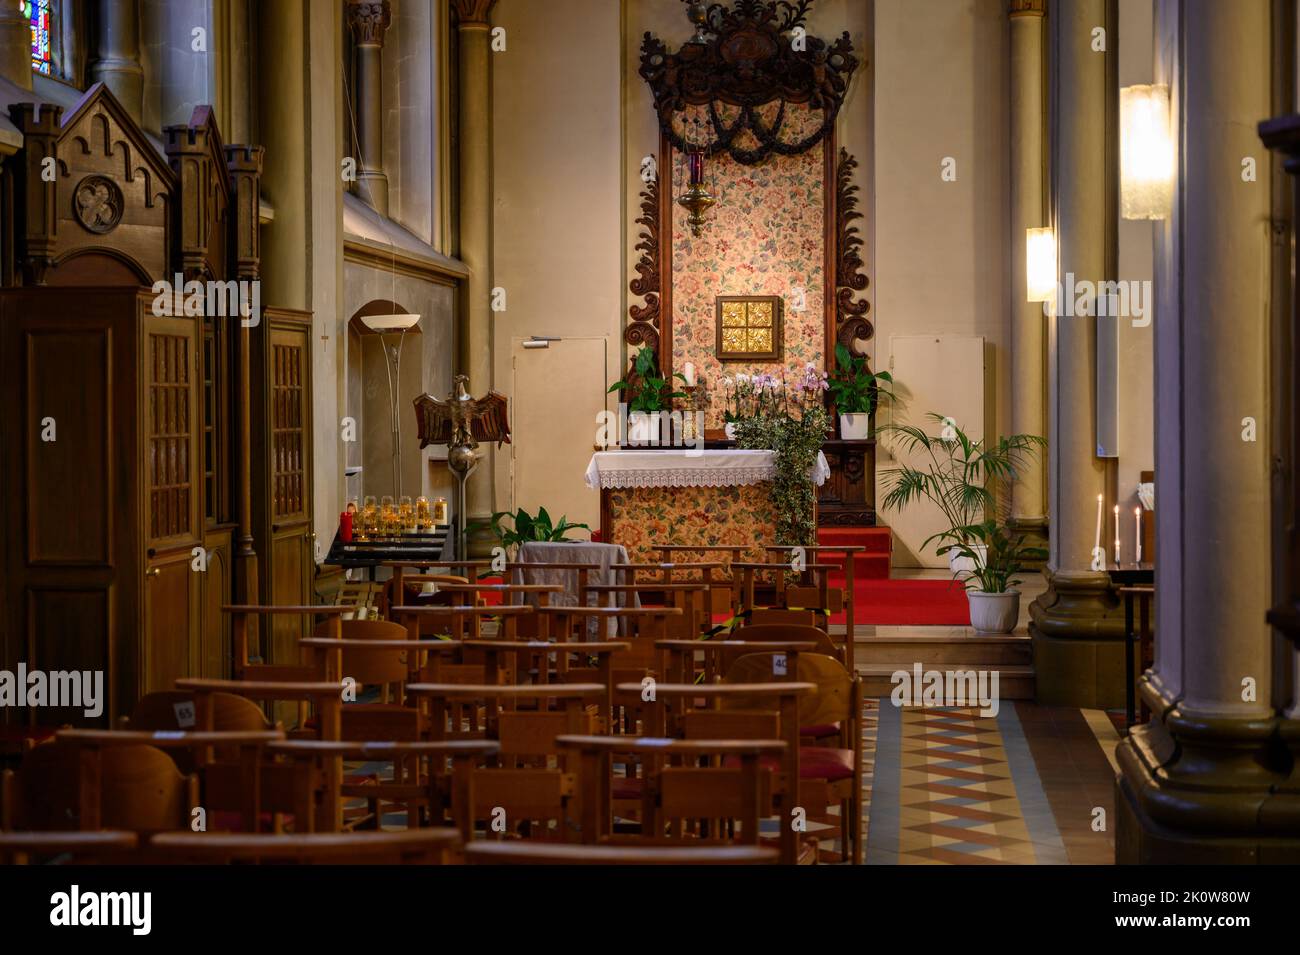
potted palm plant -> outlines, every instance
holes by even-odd
[[[828,390],[839,414],[841,438],[848,440],[862,440],[870,437],[870,420],[881,398],[892,401],[895,397],[890,388],[894,382],[890,372],[873,373],[870,369],[867,357],[853,354],[843,343],[837,343],[835,350],[836,362],[835,374],[828,380]]]
[[[1018,575],[1024,572],[1026,561],[1046,559],[1045,549],[1027,544],[1025,535],[1015,535],[1004,525],[993,519],[961,528],[960,541],[950,545],[945,550],[956,551],[969,560],[972,567],[957,574],[966,588],[972,626],[976,631],[994,633],[1011,633],[1019,621],[1020,593],[1015,587],[1022,582]]]
[[[660,375],[654,350],[645,346],[636,355],[631,372],[627,377],[611,385],[607,393],[618,391],[625,401],[629,392],[632,400],[627,401],[628,414],[627,443],[637,445],[658,443],[660,413],[669,409],[672,400],[686,397],[686,392],[672,391],[665,395],[665,390],[669,388],[670,381]],[[686,377],[677,372],[673,377],[685,383]]]
[[[968,528],[983,522],[986,514],[995,511],[998,488],[1013,485],[1026,464],[1046,445],[1044,437],[1022,434],[1005,437],[990,447],[984,439],[972,440],[950,418],[932,412],[926,416],[941,426],[940,436],[932,436],[922,428],[910,425],[888,425],[879,430],[895,438],[896,450],[921,463],[906,464],[883,478],[887,490],[882,507],[898,510],[916,501],[927,500],[939,509],[949,527],[926,539],[923,548],[937,541],[941,546],[937,552],[948,556],[950,569],[955,573],[974,571],[982,558],[982,542],[968,539]],[[966,554],[953,545],[969,544]]]

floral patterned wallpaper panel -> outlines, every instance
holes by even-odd
[[[759,562],[767,560],[763,547],[775,544],[775,514],[772,501],[771,481],[752,485],[725,487],[693,487],[609,489],[601,493],[609,495],[610,527],[603,528],[606,540],[626,546],[631,563],[655,562],[658,558],[651,545],[746,546],[744,561]],[[716,555],[698,555],[678,554],[678,561],[723,559]]]
[[[673,368],[679,372],[690,361],[707,385],[711,405],[705,422],[708,428],[722,428],[721,377],[765,371],[779,376],[783,367],[789,382],[798,378],[808,363],[824,368],[825,146],[820,145],[796,156],[773,155],[757,166],[744,166],[724,154],[706,162],[706,183],[719,199],[699,237],[693,236],[687,222],[688,212],[674,202],[672,250],[673,315]],[[716,361],[716,299],[718,295],[780,296],[784,303],[784,359],[782,365]],[[821,113],[789,107],[783,141],[799,138],[808,124],[820,122]],[[675,199],[685,189],[684,156],[674,152],[673,186]]]

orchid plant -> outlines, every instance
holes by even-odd
[[[778,377],[766,372],[750,375],[741,373],[723,378],[722,385],[724,408],[724,418],[727,423],[736,423],[755,418],[790,417],[796,410],[801,418],[813,406],[821,406],[823,394],[829,386],[828,375],[809,362],[800,376],[793,384],[788,384],[784,372]]]

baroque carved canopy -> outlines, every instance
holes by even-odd
[[[726,152],[741,164],[754,165],[771,154],[794,155],[815,147],[832,131],[851,78],[858,65],[847,30],[832,44],[806,33],[806,19],[813,0],[735,0],[731,3],[706,3],[686,1],[697,33],[674,53],[649,32],[644,35],[639,72],[651,88],[662,131],[678,150],[701,149],[710,154]],[[677,129],[682,112],[693,107],[707,110],[708,135],[704,143],[689,140]],[[788,104],[822,112],[821,123],[792,137],[785,130]]]

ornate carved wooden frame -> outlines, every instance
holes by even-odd
[[[678,54],[668,54],[659,41],[646,34],[641,74],[652,87],[660,117],[659,174],[641,193],[640,233],[635,248],[641,252],[629,289],[643,301],[631,304],[624,339],[629,346],[655,348],[663,374],[672,373],[672,260],[673,200],[671,184],[674,151],[685,146],[672,130],[671,113],[685,106],[711,102],[710,97],[745,107],[778,100],[812,103],[817,91],[791,92],[791,58],[773,53],[771,39],[803,23],[812,0],[738,0],[730,10],[720,3],[696,5],[707,10],[706,26],[716,33],[707,45],[689,41]],[[850,347],[870,340],[874,334],[867,301],[858,297],[869,285],[859,250],[864,242],[857,227],[859,190],[852,180],[858,161],[838,145],[833,121],[857,62],[846,34],[832,47],[809,35],[806,46],[813,63],[802,61],[812,77],[817,59],[839,52],[842,67],[835,71],[837,100],[825,106],[831,121],[798,151],[776,148],[765,151],[755,162],[771,153],[792,154],[824,144],[825,250],[825,363],[830,370],[836,342]],[[764,62],[763,55],[782,62],[780,69],[754,69]],[[712,151],[724,150],[743,163],[728,146],[719,144]],[[775,49],[789,52],[788,44],[777,44]],[[704,51],[686,52],[693,43]],[[665,58],[663,64],[652,62],[657,55]],[[708,69],[720,71],[712,81]]]
[[[829,371],[836,343],[841,343],[852,349],[856,344],[869,342],[874,335],[869,302],[858,296],[870,286],[859,251],[864,241],[855,222],[863,216],[858,210],[858,186],[851,181],[858,162],[846,149],[832,150],[833,138],[828,142],[826,168],[825,305],[825,360]],[[672,270],[671,263],[672,199],[663,195],[660,178],[648,183],[641,195],[641,216],[635,221],[643,227],[635,248],[642,253],[635,267],[638,274],[628,288],[644,302],[631,304],[624,339],[629,346],[655,348],[662,371],[672,372]],[[661,169],[672,161],[672,145],[663,139],[659,159]],[[662,320],[669,315],[666,328]]]

